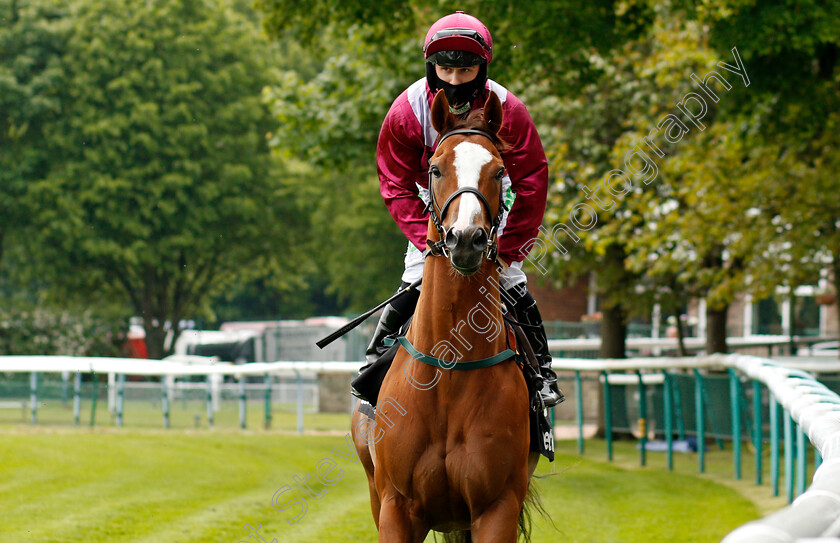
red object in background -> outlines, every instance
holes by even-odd
[[[126,347],[128,350],[128,356],[131,358],[148,358],[148,353],[145,341],[145,331],[141,326],[131,325],[127,337]]]
[[[815,299],[818,304],[823,305],[833,305],[836,300],[836,295],[832,292],[825,292],[827,293],[818,294]]]

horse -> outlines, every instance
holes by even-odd
[[[502,181],[505,171],[500,152],[505,146],[498,134],[502,124],[502,104],[492,91],[483,107],[463,120],[451,114],[445,95],[438,91],[431,109],[432,124],[439,135],[438,145],[429,162],[430,216],[428,234],[431,255],[425,260],[422,287],[414,316],[381,387],[374,424],[355,409],[352,420],[353,441],[367,476],[373,516],[381,542],[421,543],[430,531],[444,532],[445,541],[514,542],[527,527],[525,502],[539,454],[529,452],[529,392],[521,369],[514,361],[505,330],[499,285],[499,264],[496,258],[496,233],[502,213]]]

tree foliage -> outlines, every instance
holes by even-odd
[[[395,96],[423,74],[422,41],[431,22],[456,9],[446,2],[257,0],[258,16],[241,1],[0,0],[0,261],[16,281],[0,288],[13,289],[50,290],[50,302],[69,305],[81,299],[126,303],[144,317],[153,355],[161,355],[166,324],[219,311],[242,316],[232,305],[249,304],[263,317],[363,310],[389,294],[397,284],[405,241],[380,200],[374,150],[382,119]],[[840,193],[836,189],[840,100],[840,4],[815,0],[670,0],[490,2],[467,0],[456,7],[481,17],[494,35],[494,56],[488,75],[522,97],[535,120],[549,159],[552,190],[544,224],[545,260],[530,268],[561,284],[592,273],[612,339],[604,356],[621,356],[626,320],[659,304],[666,313],[679,312],[690,298],[704,298],[709,309],[723,315],[737,293],[747,291],[759,297],[831,277],[840,288]],[[751,84],[724,70],[733,91],[716,87],[720,101],[708,100],[698,127],[676,107],[690,92],[701,92],[693,79],[732,61],[736,46]],[[641,143],[669,112],[691,129],[673,143],[658,139],[661,155]],[[617,177],[604,181],[615,170],[627,172],[630,185],[622,189]],[[632,152],[638,144],[651,160]]]
[[[543,242],[554,258],[551,268],[535,266],[554,282],[569,282],[595,271],[602,305],[623,323],[630,315],[648,313],[655,302],[677,313],[692,298],[706,298],[708,310],[723,319],[737,292],[749,291],[763,297],[779,286],[813,281],[815,270],[832,260],[834,198],[816,197],[816,190],[826,190],[816,178],[831,180],[830,165],[837,99],[838,6],[822,2],[718,0],[713,1],[675,0],[668,2],[597,2],[465,3],[458,7],[478,16],[492,29],[495,45],[490,75],[523,96],[537,122],[551,165],[552,189]],[[267,15],[267,27],[272,36],[294,40],[313,38],[309,52],[330,60],[334,66],[318,72],[324,88],[338,88],[336,67],[364,57],[371,68],[405,74],[393,65],[410,65],[419,76],[421,40],[431,22],[452,10],[447,4],[338,2],[322,1],[307,7],[288,2],[264,0],[257,4]],[[690,92],[699,92],[691,74],[701,77],[714,69],[723,72],[736,90],[716,89],[726,99],[706,100],[698,127],[675,107]],[[352,120],[331,112],[336,101],[316,92],[318,100],[297,101],[327,134],[343,134],[338,127],[351,125],[360,138],[349,142],[350,148],[372,147],[374,138]],[[647,165],[628,155],[670,111],[693,129],[673,143],[659,141],[663,152]],[[610,196],[602,184],[607,173],[618,169],[633,170],[632,190]],[[315,128],[306,132],[305,150],[336,152],[337,141]],[[357,36],[349,56],[329,51],[333,31]],[[736,46],[750,81],[722,69],[719,62],[735,65],[732,48]],[[338,169],[364,155],[342,146],[340,151],[354,156],[331,156],[331,164]],[[790,240],[791,224],[809,225],[804,242]],[[594,222],[593,228],[570,227],[579,239],[553,227]],[[655,169],[655,180],[641,179],[652,172],[640,173],[645,165]],[[598,190],[605,206],[596,206],[591,193]],[[709,349],[726,349],[718,339],[710,339]],[[339,109],[347,110],[366,102],[362,99]],[[698,114],[697,101],[687,106]],[[725,334],[725,319],[716,334]],[[594,218],[580,204],[589,204]],[[623,354],[622,343],[613,350]]]
[[[2,0],[0,4],[0,268],[3,262],[4,245],[9,235],[14,235],[29,218],[29,214],[22,204],[28,183],[42,177],[48,169],[50,154],[43,144],[48,132],[49,123],[57,118],[61,113],[60,91],[63,86],[64,75],[61,57],[64,49],[67,21],[65,8],[61,2]]]
[[[266,27],[298,62],[289,66],[269,95],[281,125],[271,143],[281,155],[306,162],[299,177],[307,192],[317,192],[309,229],[316,245],[324,239],[337,240],[327,258],[313,264],[319,275],[329,277],[330,290],[357,309],[364,309],[390,293],[396,286],[406,242],[382,205],[375,173],[374,148],[381,123],[390,104],[405,87],[424,75],[422,41],[429,24],[452,10],[446,6],[421,3],[316,2],[313,6],[269,0],[256,3],[266,14]],[[632,3],[620,17],[609,2],[587,4],[534,2],[525,4],[468,2],[458,8],[478,13],[494,32],[494,58],[489,75],[518,91],[538,80],[554,80],[559,88],[567,84],[567,78],[554,78],[558,63],[575,56],[579,41],[604,49],[620,38],[628,20],[643,21],[644,4]],[[575,66],[582,70],[588,66],[575,58]]]
[[[54,355],[77,356],[124,356],[122,345],[126,340],[127,320],[118,319],[122,315],[104,314],[100,311],[82,307],[67,307],[59,309],[37,305],[16,303],[4,305],[0,310],[0,355]]]
[[[57,159],[45,179],[31,185],[28,196],[42,248],[49,261],[53,284],[85,292],[104,292],[127,299],[144,320],[151,357],[163,355],[166,327],[206,309],[206,302],[234,282],[265,271],[288,238],[283,222],[285,201],[281,189],[273,178],[265,136],[271,121],[261,100],[261,91],[269,80],[269,48],[253,23],[225,3],[188,0],[137,3],[124,0],[81,2],[72,5],[72,26],[62,60],[67,78],[61,118],[51,125],[49,140]]]
[[[332,38],[329,47],[320,53],[304,49],[291,40],[283,40],[284,50],[297,61],[283,66],[279,80],[265,95],[279,123],[270,143],[277,154],[290,167],[285,180],[300,208],[306,210],[304,221],[298,229],[302,235],[296,241],[301,247],[299,264],[306,273],[304,280],[312,290],[323,289],[336,298],[338,307],[364,310],[391,294],[398,284],[405,240],[387,212],[379,195],[374,152],[382,118],[393,100],[413,75],[384,62],[385,51],[377,52],[356,33],[340,33],[328,28],[324,33]],[[409,55],[407,49],[388,51],[387,56],[404,58]],[[370,63],[370,58],[380,58],[380,63]]]
[[[837,62],[840,45],[840,5],[835,2],[773,0],[766,2],[742,2],[718,0],[696,7],[698,18],[710,27],[710,44],[721,49],[737,42],[751,71],[753,84],[747,99],[735,103],[732,108],[742,126],[748,126],[748,154],[742,165],[750,176],[763,175],[764,181],[755,187],[754,198],[766,235],[756,241],[761,250],[748,264],[750,277],[755,288],[766,292],[779,283],[790,291],[801,284],[815,284],[817,275],[833,278],[835,292],[840,292],[838,218],[840,214],[836,175],[838,141],[837,124],[840,107],[840,67]]]

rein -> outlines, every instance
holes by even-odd
[[[431,256],[450,256],[445,241],[448,232],[442,225],[449,207],[456,198],[465,193],[470,193],[476,195],[487,213],[488,217],[493,215],[487,198],[477,188],[469,187],[462,187],[453,192],[446,200],[441,208],[437,204],[433,184],[433,180],[435,168],[430,167],[428,174],[429,178],[428,182],[430,197],[426,208],[440,237],[439,241],[427,240]],[[498,253],[497,236],[497,231],[504,212],[508,210],[503,198],[503,192],[500,187],[498,213],[491,221],[491,228],[487,236],[488,241],[485,251],[485,257],[491,261],[495,261]],[[480,135],[489,139],[494,143],[495,139],[490,133],[476,129],[459,129],[448,132],[438,140],[437,149],[448,138],[455,135]]]
[[[443,360],[423,353],[416,349],[405,336],[399,336],[397,339],[400,344],[414,359],[429,365],[444,369],[467,370],[481,369],[492,366],[512,358],[516,358],[516,353],[511,349],[507,349],[491,357],[467,362],[456,362]]]

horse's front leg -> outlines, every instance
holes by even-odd
[[[404,497],[397,493],[394,488],[389,485],[386,489],[380,492],[381,504],[379,515],[379,543],[422,543],[429,531],[429,527]]]
[[[365,431],[368,427],[365,423],[366,417],[359,411],[358,404],[353,412],[351,419],[351,431],[355,448],[365,471],[368,483],[371,505],[371,509],[375,524],[378,529],[379,523],[380,501],[375,485],[375,478],[374,463],[369,446],[369,437]]]
[[[471,527],[471,535],[473,543],[515,543],[517,539],[518,522],[523,502],[514,492],[508,491],[497,499],[491,505],[472,520]]]

